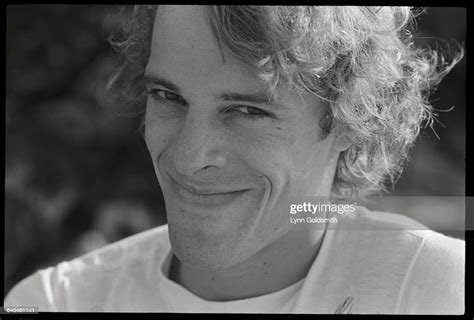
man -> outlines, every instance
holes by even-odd
[[[37,272],[17,285],[6,298],[5,305],[38,306],[40,311],[74,311],[320,313],[373,313],[462,314],[464,310],[464,242],[429,230],[409,219],[397,215],[368,211],[360,206],[330,226],[327,219],[323,225],[290,223],[289,205],[301,196],[319,200],[328,205],[337,200],[347,201],[382,190],[385,179],[394,180],[423,120],[432,114],[423,94],[441,79],[457,61],[436,73],[436,53],[422,53],[410,44],[410,34],[403,32],[411,16],[408,8],[374,7],[241,7],[148,6],[136,8],[129,27],[129,38],[115,44],[124,54],[125,62],[111,80],[110,88],[120,103],[144,108],[144,136],[165,201],[168,224],[131,237],[71,261]]]

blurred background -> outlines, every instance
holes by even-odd
[[[7,10],[6,55],[6,127],[5,172],[5,214],[4,295],[20,280],[40,268],[47,267],[80,255],[141,231],[166,223],[163,199],[146,147],[137,129],[139,121],[137,117],[124,116],[104,108],[101,102],[105,81],[117,63],[117,57],[107,44],[106,36],[118,27],[120,20],[117,15],[120,9],[118,5],[8,5]],[[449,112],[438,112],[441,124],[434,125],[439,138],[428,128],[423,131],[412,153],[408,166],[391,195],[444,197],[463,196],[465,183],[465,57],[445,79],[431,99],[436,109],[454,109]],[[428,8],[418,20],[414,34],[418,44],[447,49],[446,45],[436,39],[447,40],[452,48],[457,48],[455,42],[464,43],[466,35],[466,10],[462,8]],[[448,210],[445,215],[432,215],[425,205],[426,211],[397,209],[430,227],[439,230],[453,222]]]

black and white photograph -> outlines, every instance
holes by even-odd
[[[13,4],[6,6],[6,94],[4,284],[3,313],[29,315],[48,313],[163,313],[464,315],[467,307],[465,296],[466,227],[466,7],[187,5],[107,5]]]

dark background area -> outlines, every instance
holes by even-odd
[[[118,111],[104,106],[102,98],[105,82],[117,62],[117,56],[107,44],[106,36],[119,25],[120,19],[115,16],[121,7],[113,5],[9,5],[7,9],[6,58],[5,252],[4,295],[16,283],[36,270],[67,260],[122,238],[166,222],[163,200],[145,145],[138,131],[138,117],[120,115]],[[448,109],[455,106],[451,112],[438,112],[442,126],[436,123],[435,130],[440,139],[429,129],[423,130],[406,169],[391,196],[431,196],[438,197],[463,196],[465,184],[465,57],[445,79],[431,99],[436,109]],[[464,43],[466,35],[466,10],[462,8],[428,8],[427,13],[417,19],[416,42],[446,49],[446,45],[434,38],[447,40],[453,49],[457,47],[455,42]],[[454,221],[448,212],[444,215],[432,215],[428,204],[423,212],[399,209],[398,212],[406,214],[435,229],[441,229]]]

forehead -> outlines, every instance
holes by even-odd
[[[207,18],[205,8],[201,6],[184,6],[160,5],[157,10],[153,33],[153,37],[152,41],[155,43],[155,47],[159,47],[162,51],[168,49],[178,51],[191,48],[196,51],[193,53],[215,51],[216,42],[211,32]],[[213,52],[218,54],[220,52]]]
[[[215,82],[222,86],[241,87],[262,85],[255,73],[248,69],[244,64],[226,56],[225,60],[209,24],[206,8],[202,6],[158,6],[153,32],[149,63],[147,67],[147,71],[153,71],[167,77],[174,77],[185,76],[174,80],[186,82],[191,77],[194,82],[205,81],[210,83]]]
[[[206,97],[217,96],[223,92],[234,92],[248,94],[266,92],[266,95],[271,96],[269,85],[265,83],[257,76],[256,72],[240,61],[232,57],[226,55],[224,60],[222,51],[211,29],[206,6],[159,6],[156,15],[153,31],[149,62],[146,69],[146,73],[156,74],[176,84],[190,100]],[[313,105],[318,101],[315,97],[306,93],[297,93],[290,89],[282,78],[275,92],[278,102],[291,108],[296,108],[302,104],[306,106]]]

